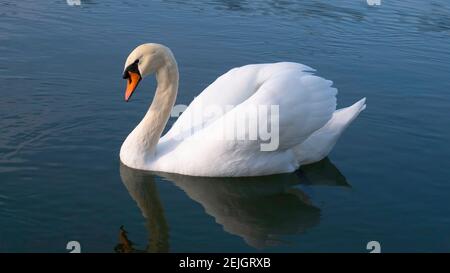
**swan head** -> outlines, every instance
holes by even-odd
[[[143,44],[135,48],[129,55],[126,60],[123,73],[123,79],[127,79],[127,86],[125,94],[125,101],[128,101],[133,93],[137,87],[140,81],[147,76],[156,72],[162,67],[168,63],[168,58],[173,58],[172,51],[171,53],[170,49],[163,45],[152,43],[146,43],[148,44]]]

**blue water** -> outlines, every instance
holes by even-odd
[[[70,6],[65,0],[23,1],[0,0],[0,252],[66,252],[67,241],[79,241],[83,252],[146,251],[197,252],[348,252],[367,252],[366,243],[373,240],[380,242],[382,252],[450,252],[450,146],[448,142],[450,135],[450,2],[443,0],[420,1],[416,0],[393,1],[383,0],[380,6],[368,6],[365,0],[343,1],[198,1],[194,3],[171,1],[81,0],[81,6]],[[317,74],[333,81],[339,90],[338,107],[347,106],[363,97],[367,97],[367,108],[345,133],[327,160],[301,169],[296,174],[253,179],[204,179],[153,174],[131,170],[120,165],[118,154],[120,144],[144,114],[153,95],[155,81],[149,78],[142,82],[131,103],[123,103],[124,82],[121,75],[125,58],[134,47],[145,42],[163,43],[173,50],[180,68],[180,89],[177,103],[187,104],[215,78],[233,67],[251,63],[283,61],[301,62],[317,69]],[[134,245],[120,246],[121,225]]]

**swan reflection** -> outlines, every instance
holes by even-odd
[[[329,160],[325,159],[315,164],[303,167],[295,173],[275,175],[260,177],[236,178],[218,178],[185,176],[176,174],[156,173],[132,169],[122,164],[120,168],[120,173],[123,183],[141,211],[146,220],[150,239],[146,252],[169,252],[169,225],[166,219],[155,181],[156,175],[173,183],[186,193],[188,197],[202,205],[206,213],[214,217],[216,222],[220,224],[226,232],[239,236],[249,245],[258,249],[282,243],[279,236],[299,234],[308,230],[319,224],[321,211],[298,186],[299,184],[338,186],[348,187],[349,185],[342,174]],[[117,252],[137,252],[122,227],[119,236],[120,242],[116,248]]]
[[[130,195],[135,201],[147,223],[147,227],[150,237],[149,243],[147,247],[146,251],[151,252],[169,252],[169,230],[168,225],[159,196],[156,184],[153,175],[149,172],[142,171],[129,168],[121,163],[120,170],[121,178]],[[119,234],[119,244],[115,247],[116,252],[142,252],[134,248],[133,244],[128,238],[127,233],[123,226],[121,226]]]

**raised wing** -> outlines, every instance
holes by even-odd
[[[193,102],[177,121],[169,132],[163,137],[158,145],[159,160],[157,168],[166,169],[172,165],[174,160],[178,163],[179,172],[194,173],[199,176],[210,174],[205,171],[205,166],[217,169],[217,176],[230,176],[261,175],[278,172],[290,172],[299,167],[292,148],[306,140],[311,134],[325,125],[331,117],[336,108],[336,89],[332,87],[332,82],[313,75],[310,68],[297,63],[277,63],[275,64],[251,65],[231,70],[213,83],[198,97]],[[257,109],[258,115],[251,115],[252,109]],[[195,115],[203,115],[203,119],[196,119]],[[256,123],[256,136],[252,129]],[[237,129],[243,124],[244,130]],[[247,170],[242,166],[247,166],[252,170]],[[208,111],[212,108],[218,111]]]

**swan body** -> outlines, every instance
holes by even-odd
[[[336,99],[337,89],[332,86],[332,82],[313,75],[314,69],[298,63],[286,62],[266,64],[254,64],[232,69],[217,79],[192,101],[166,134],[161,137],[162,132],[173,110],[178,90],[178,68],[172,52],[166,46],[155,44],[144,44],[132,51],[125,64],[124,77],[129,80],[125,99],[129,99],[141,78],[155,72],[158,85],[152,104],[143,119],[124,141],[120,151],[120,158],[123,163],[131,168],[196,176],[221,177],[246,176],[255,176],[294,172],[301,165],[317,162],[327,156],[343,132],[365,107],[365,98],[346,108],[336,110]],[[263,124],[272,129],[271,139],[267,139],[266,131],[256,130],[257,134],[252,134],[250,127],[238,131],[239,125],[257,124],[258,129],[262,128],[261,116],[255,116],[250,113],[267,113]],[[252,112],[248,109],[257,109]]]

